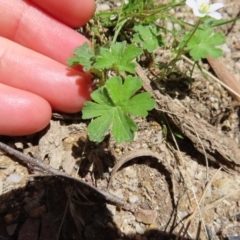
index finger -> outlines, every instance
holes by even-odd
[[[7,38],[53,59],[61,63],[65,64],[67,59],[70,57],[74,49],[85,42],[89,42],[86,38],[64,24],[58,21],[29,1],[13,0],[0,0],[0,20],[1,24],[0,29],[0,36]],[[71,18],[71,12],[69,9],[64,16]],[[87,15],[80,11],[79,14],[80,18]],[[79,0],[79,4],[85,2],[85,0]],[[93,8],[88,10],[92,14]],[[65,12],[62,9],[62,14]],[[87,0],[91,2],[93,0]],[[84,23],[85,19],[82,23]]]
[[[95,2],[92,0],[60,0],[62,1],[56,0],[29,0],[32,2],[43,9],[47,12],[49,13],[57,19],[71,27],[75,27],[75,28],[83,25],[86,24],[93,15],[95,10]]]

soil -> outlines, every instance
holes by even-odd
[[[99,144],[88,141],[86,130],[87,122],[82,120],[80,114],[69,115],[54,113],[50,125],[41,132],[29,136],[14,138],[1,136],[0,141],[35,159],[39,159],[48,166],[70,175],[72,178],[56,175],[51,175],[35,166],[23,164],[21,160],[2,151],[0,157],[0,239],[13,240],[82,239],[86,240],[99,239],[111,240],[120,239],[152,240],[163,239],[208,239],[213,240],[222,239],[235,240],[240,239],[240,159],[239,102],[233,99],[227,90],[211,77],[207,79],[196,69],[193,74],[193,81],[176,76],[166,82],[158,84],[157,89],[149,85],[150,91],[158,102],[158,107],[150,113],[147,118],[137,118],[138,130],[132,143],[116,144],[112,138],[108,136]],[[224,53],[223,60],[227,68],[240,84],[240,20],[223,26],[221,30],[227,35],[227,42],[222,48]],[[225,0],[226,7],[222,10],[223,18],[228,19],[240,16],[240,0]],[[109,203],[96,189],[112,194],[124,201],[125,205]],[[183,59],[178,68],[184,73],[192,66],[188,59]],[[164,61],[169,55],[159,48],[156,52],[156,61]],[[192,16],[187,21],[193,21],[192,15],[186,7],[175,13],[181,16]],[[105,8],[118,3],[117,1],[99,1],[100,8]],[[200,64],[207,72],[214,73],[207,61]],[[155,77],[149,69],[141,69],[146,78]],[[81,180],[95,187],[91,190],[75,179]]]

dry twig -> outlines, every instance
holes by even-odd
[[[120,206],[125,209],[129,209],[130,208],[124,201],[113,195],[108,192],[98,189],[95,187],[79,179],[74,178],[69,175],[51,167],[47,165],[39,159],[33,158],[22,153],[17,150],[16,150],[1,142],[0,143],[0,150],[2,150],[10,155],[14,156],[27,166],[32,170],[34,168],[40,169],[44,172],[43,173],[66,178],[75,181],[81,185],[82,186],[90,190],[95,192],[100,196],[104,198],[107,201],[118,206]]]

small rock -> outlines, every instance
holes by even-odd
[[[14,144],[16,148],[21,149],[25,148],[24,147],[23,143],[21,142],[17,142]]]
[[[140,234],[144,234],[145,230],[141,227],[139,223],[137,223],[135,227],[137,233]]]
[[[138,187],[139,187],[138,181],[136,178],[137,182],[133,183],[130,184],[132,185],[127,186],[129,190],[135,192]]]
[[[97,7],[97,11],[106,11],[110,10],[110,6],[107,4],[99,4]]]
[[[163,136],[162,132],[158,132],[160,133],[157,133],[157,138],[158,142],[161,142],[163,138]]]
[[[131,195],[133,196],[129,196],[129,203],[133,204],[137,202],[138,200],[139,202],[139,198],[135,195]]]
[[[135,233],[134,235],[134,230],[135,230],[132,226],[125,224],[122,230],[125,234],[127,234],[130,239],[134,237]]]
[[[142,222],[146,224],[150,224],[154,223],[157,217],[157,212],[154,210],[147,210],[142,209],[138,210],[135,214],[136,219],[138,222]]]
[[[10,174],[6,179],[6,182],[11,183],[20,183],[21,182],[23,177],[20,175],[16,173],[14,173]]]
[[[231,50],[227,44],[223,44],[221,47],[221,49],[222,49],[224,53],[231,53]]]
[[[188,214],[188,212],[184,211],[178,211],[178,213],[177,211],[178,215],[181,219],[185,218]]]
[[[142,148],[146,148],[144,149],[148,148],[148,145],[146,143],[142,143]]]
[[[12,223],[12,222],[14,218],[12,214],[8,214],[4,216],[4,221],[8,224]]]
[[[124,173],[127,177],[132,178],[136,177],[137,175],[136,170],[131,166],[127,167],[125,167],[125,172]]]
[[[140,143],[136,143],[135,146],[136,149],[140,149],[141,148],[141,144]]]
[[[9,236],[15,235],[14,234],[14,233],[18,225],[19,224],[14,223],[16,224],[12,224],[8,226],[7,227],[7,231]]]

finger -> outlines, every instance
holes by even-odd
[[[25,1],[15,0],[0,0],[0,20],[1,24],[0,31],[0,36],[7,38],[49,57],[66,65],[66,60],[71,56],[74,49],[85,42],[90,42],[85,37],[56,20],[29,3]]]
[[[6,39],[0,37],[0,82],[13,87],[32,92],[44,98],[49,102],[53,109],[64,112],[76,112],[82,109],[84,102],[90,98],[91,86],[91,79],[85,74],[79,72],[55,61],[43,55],[26,48]]]
[[[95,9],[95,2],[92,0],[60,0],[62,1],[56,0],[29,0],[32,2],[43,9],[47,12],[49,13],[57,19],[71,27],[77,27],[82,26],[87,23],[92,16],[93,16]]]
[[[0,110],[1,114],[0,123],[0,135],[10,135],[15,136],[32,134],[33,133],[41,130],[47,126],[51,118],[51,108],[48,102],[42,98],[34,94],[21,90],[17,89],[1,84],[0,85]]]

